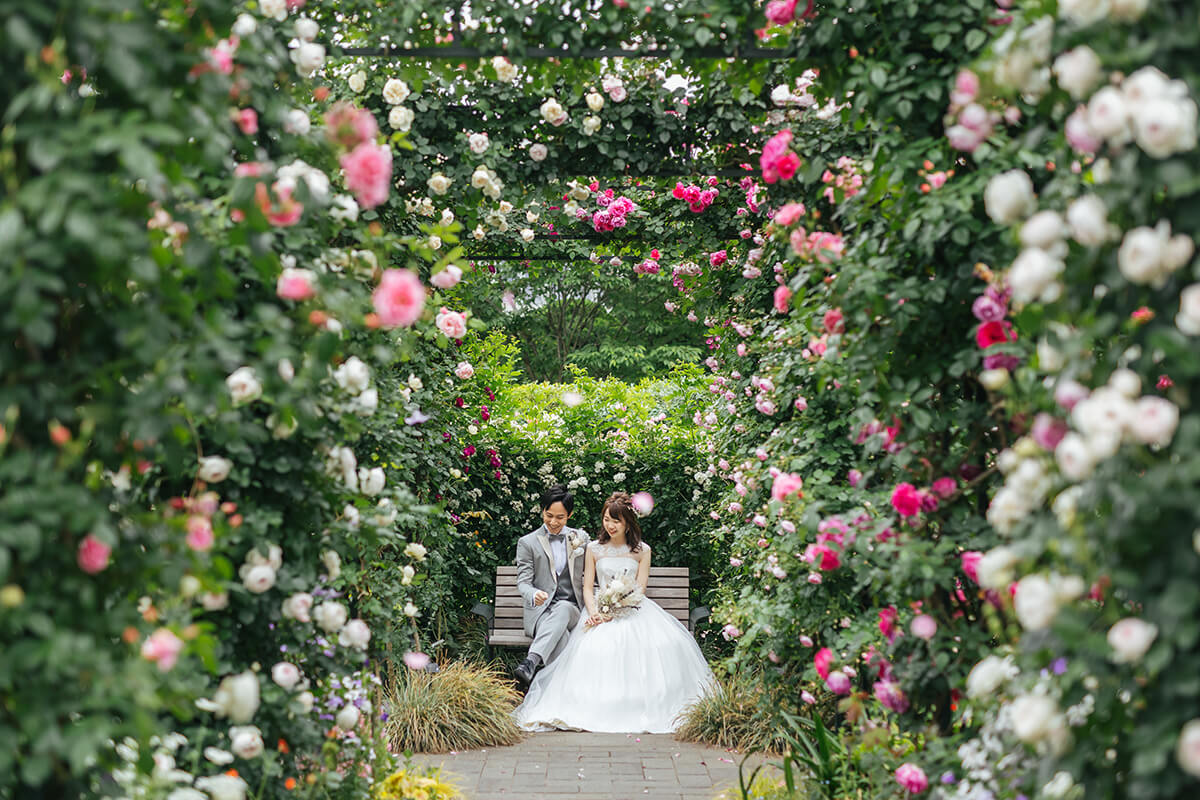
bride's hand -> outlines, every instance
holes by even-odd
[[[587,624],[589,627],[593,627],[597,625],[608,621],[608,618],[598,613],[594,613],[588,617]]]

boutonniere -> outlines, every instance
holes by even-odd
[[[572,532],[568,537],[568,542],[572,550],[572,556],[577,557],[583,553],[583,546],[587,540],[585,536],[577,532]]]

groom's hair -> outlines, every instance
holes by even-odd
[[[544,511],[556,502],[561,502],[565,510],[569,513],[573,512],[574,502],[574,497],[570,490],[563,484],[556,484],[546,489],[541,497],[541,509]]]

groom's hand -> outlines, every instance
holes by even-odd
[[[538,590],[533,597],[532,602],[535,607],[541,605],[547,601],[550,595],[544,591]]]

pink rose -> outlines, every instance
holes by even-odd
[[[920,511],[921,501],[920,492],[911,484],[906,482],[896,485],[890,499],[891,504],[898,514],[904,517],[914,516]]]
[[[725,263],[727,259],[727,250],[719,250],[710,254],[710,265],[713,267],[718,267]]]
[[[798,411],[804,411],[808,409],[808,404],[806,398],[802,396],[796,398],[794,402],[794,408]]]
[[[773,500],[780,501],[784,501],[790,495],[794,494],[798,496],[802,496],[801,491],[803,485],[803,481],[801,477],[792,473],[780,473],[774,480],[771,493]]]
[[[299,221],[303,211],[303,205],[292,197],[292,187],[275,182],[269,192],[265,184],[259,182],[255,188],[255,200],[263,214],[272,225],[283,227],[292,225]],[[277,203],[272,200],[271,193],[273,191]]]
[[[848,482],[852,488],[856,488],[863,479],[863,473],[859,470],[853,468],[848,471],[847,476]]]
[[[467,380],[473,377],[475,373],[472,365],[468,362],[460,362],[455,369],[455,375],[462,380]]]
[[[883,609],[878,612],[879,619],[878,628],[890,645],[900,633],[895,623],[898,616],[898,612],[894,605]]]
[[[372,299],[375,311],[384,327],[410,326],[419,318],[424,308],[425,300],[425,289],[417,275],[406,269],[389,269],[384,272],[381,282],[373,294]]]
[[[822,571],[831,571],[841,567],[839,553],[825,544],[809,544],[806,549],[803,560],[814,564]]]
[[[814,666],[818,675],[823,679],[828,679],[830,672],[830,668],[833,658],[832,649],[825,647],[819,650],[814,656]]]
[[[840,333],[844,332],[844,317],[840,308],[834,308],[825,313],[823,319],[823,323],[825,330],[829,333]]]
[[[936,620],[931,616],[927,614],[920,614],[915,617],[910,624],[910,630],[915,637],[929,641],[936,634],[938,627]]]
[[[944,499],[952,495],[957,489],[957,483],[955,479],[951,477],[943,477],[934,481],[931,488],[933,493]]]
[[[835,694],[840,696],[849,695],[851,686],[849,677],[842,672],[838,671],[830,674],[826,680],[826,685],[829,690]]]
[[[77,563],[82,570],[89,574],[96,574],[104,570],[108,566],[112,548],[89,533],[79,544],[77,555]]]
[[[977,551],[966,551],[961,554],[961,565],[964,572],[972,581],[978,583],[978,565],[984,553]]]
[[[313,296],[315,292],[311,283],[312,273],[306,270],[288,268],[283,270],[277,281],[276,292],[281,299],[298,301],[307,299]]]
[[[911,763],[905,763],[898,768],[895,773],[895,777],[898,783],[906,790],[911,793],[920,793],[926,790],[928,786],[928,781],[926,775],[920,767]]]
[[[775,223],[782,226],[789,226],[793,224],[806,214],[806,207],[801,203],[788,203],[776,212],[774,218]]]
[[[909,702],[900,687],[896,682],[888,680],[882,680],[875,683],[873,689],[874,696],[885,707],[897,713],[904,713],[909,707]]]
[[[813,647],[813,640],[807,635],[802,634],[799,638],[800,644],[805,647]]]
[[[365,109],[359,109],[346,102],[341,102],[334,105],[325,116],[325,128],[327,137],[336,144],[347,149],[354,149],[360,144],[373,141],[378,132],[378,126],[372,113]]]
[[[1056,384],[1054,394],[1055,402],[1067,411],[1072,410],[1077,403],[1089,396],[1090,390],[1078,382],[1070,379],[1061,380]]]
[[[183,641],[167,628],[159,628],[144,641],[141,650],[142,657],[157,664],[160,671],[167,672],[173,668],[184,645]]]
[[[1031,435],[1036,443],[1048,452],[1053,452],[1069,430],[1065,421],[1058,419],[1047,413],[1043,412],[1036,416],[1031,429]]]
[[[368,142],[363,142],[339,159],[343,170],[346,188],[354,194],[357,201],[362,208],[373,208],[385,202],[388,196],[392,174],[392,155],[389,147]]]
[[[454,339],[461,339],[466,333],[467,327],[465,318],[462,313],[442,309],[437,316],[436,324],[439,330],[449,338]]]
[[[242,109],[236,113],[235,120],[238,126],[245,135],[252,135],[258,132],[258,117],[256,111],[252,108]]]
[[[774,296],[774,307],[777,312],[781,314],[785,314],[789,312],[791,299],[794,293],[787,285],[779,285],[775,291]]]
[[[188,518],[186,525],[187,532],[186,537],[186,543],[192,550],[202,552],[209,550],[214,542],[214,534],[210,521],[205,516],[193,515]]]
[[[449,265],[437,273],[431,276],[430,283],[434,286],[441,289],[449,289],[456,285],[460,282],[462,275],[462,269],[454,265]]]
[[[784,25],[793,21],[797,0],[772,0],[765,6],[765,15],[767,20],[773,25]]]

